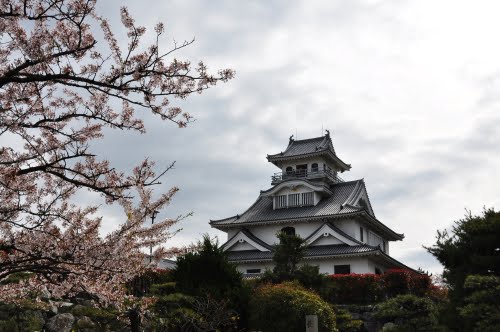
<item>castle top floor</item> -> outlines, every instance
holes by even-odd
[[[342,161],[336,154],[332,142],[328,129],[325,136],[301,140],[294,140],[293,135],[290,137],[288,147],[282,152],[267,156],[268,161],[280,168],[281,172],[275,173],[272,177],[272,186],[283,181],[295,178],[303,178],[315,181],[322,181],[330,184],[344,182],[337,174],[350,170],[351,166]]]

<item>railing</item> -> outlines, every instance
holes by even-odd
[[[330,170],[312,170],[312,171],[304,170],[297,170],[289,172],[283,172],[275,173],[272,177],[272,184],[275,184],[290,179],[307,178],[309,179],[314,178],[328,177],[333,183],[340,183],[345,181],[342,179],[334,172]]]

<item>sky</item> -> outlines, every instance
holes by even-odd
[[[391,255],[409,266],[439,273],[443,268],[423,247],[435,243],[436,231],[450,227],[469,210],[478,215],[484,207],[500,207],[499,181],[500,177],[500,47],[498,40],[500,3],[496,1],[378,1],[374,0],[316,1],[249,1],[132,0],[128,1],[99,1],[98,13],[109,18],[114,32],[125,34],[119,23],[119,6],[127,6],[138,24],[146,26],[152,33],[155,22],[165,22],[166,34],[160,43],[166,52],[177,42],[195,38],[195,43],[174,55],[179,59],[204,62],[215,72],[222,67],[236,70],[235,79],[184,100],[171,100],[195,117],[196,121],[183,130],[145,114],[147,133],[109,132],[95,148],[119,167],[128,170],[146,156],[156,160],[159,169],[176,160],[175,169],[170,171],[157,189],[160,193],[175,185],[181,189],[171,204],[159,217],[171,217],[192,212],[192,216],[177,225],[182,229],[166,246],[190,244],[207,232],[225,242],[226,234],[210,228],[208,221],[242,213],[257,199],[260,190],[270,189],[271,175],[280,170],[266,161],[266,155],[284,151],[290,134],[302,139],[323,135],[322,128],[330,130],[336,151],[341,159],[352,165],[352,170],[342,175],[345,180],[364,178],[376,217],[396,232],[406,234],[403,241],[391,243]],[[104,206],[102,212],[105,218],[104,231],[110,231],[124,216],[119,209]]]

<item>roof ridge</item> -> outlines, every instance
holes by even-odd
[[[335,183],[331,186],[335,186],[348,185],[358,182],[363,180],[362,179],[358,179],[356,180],[352,180],[341,182]]]
[[[303,142],[316,140],[321,139],[323,139],[327,136],[326,135],[322,136],[316,137],[304,139],[294,139],[293,142]]]

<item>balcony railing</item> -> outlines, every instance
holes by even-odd
[[[309,179],[326,178],[334,183],[340,183],[345,181],[342,179],[334,172],[330,170],[321,170],[317,169],[319,170],[314,170],[310,171],[306,170],[297,170],[289,172],[283,172],[275,173],[272,177],[272,183],[273,185],[289,179],[297,179],[304,178]]]

